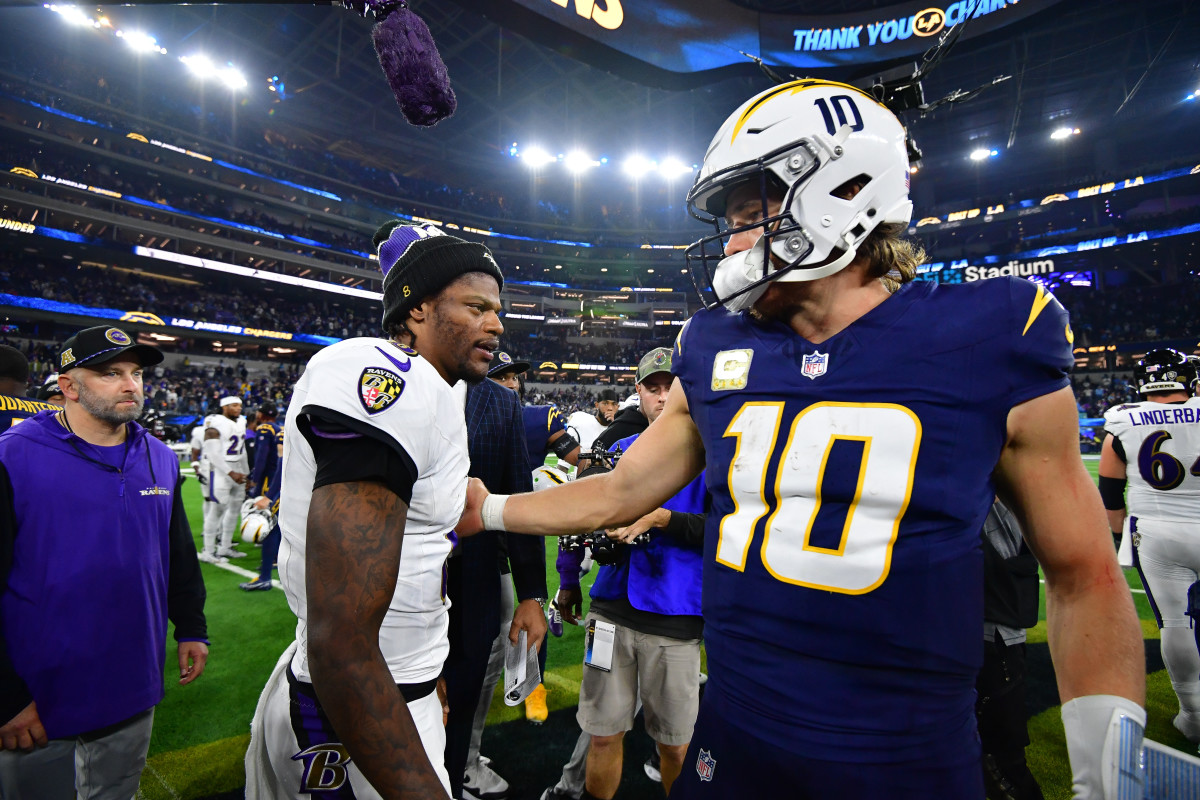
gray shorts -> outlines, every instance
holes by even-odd
[[[584,665],[577,717],[580,727],[591,735],[610,736],[632,729],[640,687],[646,731],[656,741],[665,745],[683,745],[690,742],[697,715],[699,701],[700,639],[679,639],[638,632],[617,624],[610,672]],[[595,619],[613,622],[592,611],[584,625]]]

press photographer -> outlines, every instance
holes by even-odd
[[[679,774],[696,718],[699,694],[701,618],[701,574],[705,487],[703,474],[658,509],[626,527],[569,541],[559,554],[557,563],[561,584],[555,601],[567,621],[576,624],[583,603],[578,571],[587,547],[601,566],[591,592],[591,608],[586,620],[589,644],[583,675],[577,719],[590,738],[583,798],[612,799],[621,780],[623,735],[632,728],[639,695],[644,708],[646,731],[658,744],[663,782],[666,791]],[[640,360],[636,376],[641,411],[649,426],[662,413],[671,384],[671,350],[656,347]],[[638,437],[634,434],[615,443],[608,453],[593,454],[591,470],[605,471]],[[577,796],[573,788],[562,783],[547,793],[553,796]]]

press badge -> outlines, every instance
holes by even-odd
[[[605,671],[610,671],[611,667],[616,626],[608,622],[593,619],[589,622],[586,630],[584,663],[588,666]]]

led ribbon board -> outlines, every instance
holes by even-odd
[[[456,2],[488,16],[504,26],[567,55],[642,83],[679,86],[699,83],[697,74],[725,68],[750,67],[750,62],[740,51],[760,56],[770,65],[810,69],[880,62],[918,54],[934,46],[940,33],[960,21],[970,19],[963,38],[978,36],[1027,17],[1050,6],[1059,0],[957,0],[953,2],[918,0],[854,13],[834,15],[792,15],[756,13],[725,0],[466,0]]]

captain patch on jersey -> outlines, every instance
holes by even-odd
[[[386,410],[398,399],[405,387],[405,380],[390,370],[376,367],[367,367],[362,371],[359,381],[359,396],[363,406],[367,413],[374,415]]]

